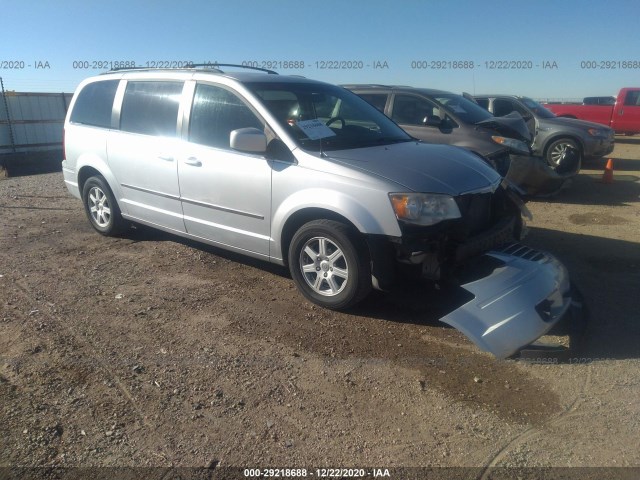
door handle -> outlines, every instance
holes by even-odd
[[[172,156],[168,155],[159,155],[158,158],[162,160],[168,161],[172,161],[175,159]]]
[[[199,167],[202,166],[202,162],[197,159],[198,158],[193,157],[189,157],[184,163],[191,166],[195,166]]]

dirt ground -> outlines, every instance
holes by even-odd
[[[391,295],[373,294],[363,305],[348,313],[329,312],[304,301],[285,270],[139,227],[122,238],[105,238],[92,231],[79,201],[68,195],[60,173],[0,179],[0,467],[77,467],[158,467],[149,478],[166,478],[171,467],[238,468],[320,468],[475,467],[467,478],[490,478],[491,467],[637,467],[610,471],[640,477],[640,302],[640,137],[617,137],[614,185],[600,184],[604,160],[588,163],[572,185],[554,198],[529,202],[534,217],[525,243],[554,253],[567,265],[591,312],[581,353],[569,363],[541,364],[512,360],[500,361],[480,351],[460,333],[437,321],[444,308],[438,291],[419,285]]]

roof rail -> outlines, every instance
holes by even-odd
[[[368,88],[372,87],[379,88],[390,88],[394,86],[392,85],[378,84],[341,84],[339,85],[346,88],[349,87],[364,87]]]
[[[212,70],[221,73],[225,73],[224,71],[219,69],[218,67],[230,67],[241,68],[265,72],[266,74],[278,75],[278,73],[272,70],[256,67],[244,65],[236,64],[206,63],[200,63],[196,64],[188,64],[182,67],[164,68],[140,67],[119,67],[109,70],[109,72],[124,71],[147,70],[175,70],[196,69],[199,67],[203,69],[211,71]]]
[[[218,67],[231,67],[242,68],[260,71],[264,72],[269,74],[278,75],[278,73],[272,70],[252,66],[237,64],[228,64],[216,63],[210,64],[191,64],[190,67],[207,67],[215,69],[218,69]]]
[[[406,85],[384,84],[340,84],[341,87],[348,88],[355,88],[359,87],[364,88],[414,88],[416,87]]]

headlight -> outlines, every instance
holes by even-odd
[[[608,130],[601,129],[597,128],[590,128],[587,130],[590,135],[596,137],[603,137],[605,138],[609,136],[609,134]]]
[[[511,138],[499,136],[493,136],[491,137],[494,142],[509,148],[517,152],[525,155],[529,155],[530,153],[529,147],[522,141]]]
[[[454,198],[448,195],[434,194],[410,193],[393,193],[389,195],[395,215],[399,219],[413,224],[426,226],[433,225],[447,219],[453,219],[462,217]]]

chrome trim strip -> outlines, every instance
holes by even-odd
[[[180,197],[175,195],[169,194],[164,193],[152,190],[134,186],[126,184],[121,184],[122,187],[128,188],[133,190],[140,191],[145,193],[149,193],[155,195],[174,200],[180,200]]]
[[[208,203],[194,200],[160,192],[126,184],[121,184],[121,186],[130,189],[143,192],[174,200],[177,200],[194,205],[240,215],[261,220],[264,220],[264,216],[262,215],[236,210]]]
[[[182,219],[183,217],[182,212],[174,212],[164,209],[159,208],[138,202],[133,201],[128,199],[123,199],[120,201],[124,204],[132,205],[146,210],[150,210],[156,212],[169,216]],[[125,216],[124,212],[122,215]]]
[[[188,221],[205,225],[222,230],[236,233],[255,238],[262,240],[270,241],[272,240],[270,237],[263,235],[236,228],[223,225],[197,218],[188,216],[184,216],[185,225],[187,226],[187,230],[188,232],[188,227],[187,223]]]
[[[203,202],[185,198],[181,198],[182,202],[213,209],[221,211],[240,215],[258,219],[260,220],[264,220],[264,216],[262,215],[241,211]]]

